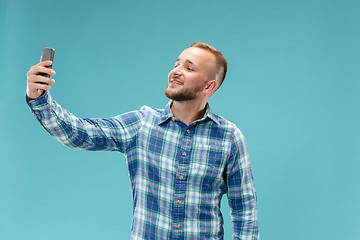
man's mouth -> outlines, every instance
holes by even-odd
[[[175,78],[171,78],[170,81],[171,84],[178,85],[183,85],[183,83],[179,80]]]

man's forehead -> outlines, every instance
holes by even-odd
[[[199,48],[195,47],[192,47],[185,49],[180,55],[176,61],[184,61],[195,65],[199,65],[207,63],[209,63],[209,61],[215,60],[215,58],[212,53],[204,49]]]

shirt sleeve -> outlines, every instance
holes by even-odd
[[[67,147],[94,151],[98,150],[113,151],[119,151],[124,153],[134,140],[137,133],[143,123],[143,117],[145,112],[140,110],[127,113],[111,118],[79,118],[60,106],[56,101],[52,100],[51,96],[47,90],[41,97],[31,100],[26,97],[26,101],[35,117],[46,130],[56,139]]]
[[[238,128],[236,129],[232,143],[231,152],[226,173],[226,180],[228,187],[228,191],[227,193],[232,221],[233,231],[233,239],[240,240],[258,240],[259,238],[257,207],[257,199],[253,177],[250,165],[249,155],[244,137]]]

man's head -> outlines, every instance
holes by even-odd
[[[215,57],[215,63],[212,69],[211,73],[212,78],[218,81],[218,87],[220,87],[224,80],[227,72],[227,61],[223,54],[219,51],[213,47],[205,43],[199,42],[195,42],[190,46],[193,47],[200,48],[212,53]]]
[[[184,50],[176,61],[174,69],[169,72],[168,81],[168,85],[165,91],[165,95],[171,99],[178,101],[184,101],[193,100],[200,97],[209,98],[218,88],[222,83],[225,77],[227,69],[227,63],[222,53],[207,44],[199,42],[194,42],[190,48]]]

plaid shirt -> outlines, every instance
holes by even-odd
[[[53,101],[49,93],[45,92],[40,98],[27,102],[35,116],[45,129],[60,142],[69,147],[90,150],[120,151],[125,155],[128,167],[133,199],[133,215],[131,233],[131,239],[223,239],[223,219],[220,209],[220,203],[223,195],[227,194],[231,211],[233,230],[233,239],[259,239],[257,215],[256,196],[245,140],[239,129],[232,123],[213,113],[209,106],[203,118],[192,123],[188,126],[174,117],[170,109],[171,101],[166,105],[165,109],[155,110],[145,106],[139,110],[130,112],[111,118],[104,119],[94,118],[78,118]]]

